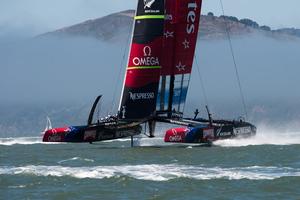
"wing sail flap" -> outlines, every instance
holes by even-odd
[[[165,111],[167,107],[167,112],[171,113],[183,113],[188,90],[194,57],[198,34],[201,10],[202,0],[165,0],[166,14],[164,26],[164,33],[161,77],[158,102],[160,111]],[[165,81],[161,80],[168,80],[171,82]],[[169,100],[166,102],[166,97]]]

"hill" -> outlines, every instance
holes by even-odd
[[[212,13],[208,13],[207,15],[202,15],[200,23],[200,30],[199,34],[201,39],[222,39],[227,37],[226,29],[228,29],[231,35],[235,37],[246,36],[250,34],[261,34],[280,39],[292,39],[300,37],[300,29],[288,28],[273,30],[269,27],[265,25],[261,26],[256,22],[250,19],[241,19],[231,16],[216,16]],[[131,32],[134,14],[134,10],[121,11],[123,12],[116,13],[103,17],[87,21],[67,27],[44,34],[41,36],[48,36],[67,37],[71,36],[80,37],[89,37],[107,41],[117,41],[122,38],[128,37]]]

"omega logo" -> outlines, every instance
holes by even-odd
[[[161,65],[159,63],[159,58],[157,57],[152,57],[152,50],[150,46],[145,46],[143,50],[144,55],[145,56],[141,58],[137,57],[134,57],[132,61],[135,66],[157,66]]]
[[[152,51],[150,46],[145,46],[143,50],[145,58],[147,56],[151,56],[151,51]]]

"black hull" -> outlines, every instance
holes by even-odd
[[[134,136],[141,134],[143,128],[139,125],[128,125],[114,126],[116,125],[108,126],[100,126],[96,125],[94,126],[88,127],[85,131],[84,138],[82,139],[86,142],[93,142],[111,140],[124,138]]]
[[[46,131],[43,138],[43,142],[55,142],[78,143],[89,143],[101,141],[111,140],[124,138],[138,135],[142,132],[142,128],[140,124],[128,123],[121,123],[121,124],[113,122],[114,123],[104,123],[92,124],[88,126],[77,126],[53,129]]]
[[[236,123],[238,124],[220,126],[218,125],[213,125],[214,131],[214,138],[211,139],[213,140],[204,140],[200,142],[204,143],[211,142],[219,140],[230,139],[243,138],[247,138],[252,137],[256,135],[256,127],[249,123]]]

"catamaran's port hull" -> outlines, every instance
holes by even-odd
[[[43,137],[43,142],[51,142],[74,143],[90,143],[100,141],[110,140],[124,138],[132,136],[139,135],[142,131],[142,126],[138,125],[128,127],[113,125],[93,125],[89,126],[73,126],[69,127],[57,128],[46,131]]]

